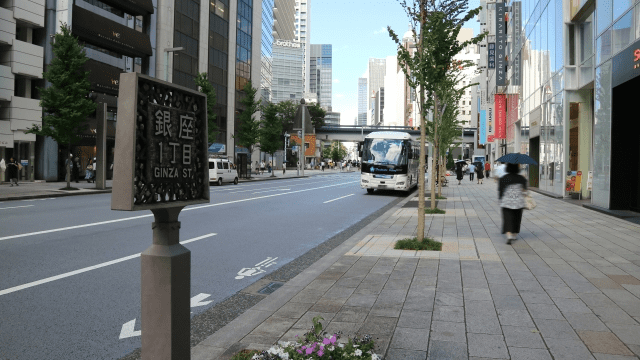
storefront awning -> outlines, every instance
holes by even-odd
[[[106,4],[122,10],[126,13],[136,16],[140,15],[145,16],[154,13],[153,5],[151,0],[100,0]]]
[[[91,59],[89,59],[83,66],[84,70],[89,72],[88,78],[91,84],[91,90],[99,93],[103,93],[117,96],[119,88],[119,77],[123,70],[113,66]]]

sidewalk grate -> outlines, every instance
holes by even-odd
[[[268,295],[274,292],[282,286],[285,284],[281,282],[272,282],[267,285],[261,289],[256,292],[260,294]]]

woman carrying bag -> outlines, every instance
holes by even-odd
[[[88,183],[91,183],[93,179],[93,175],[94,165],[93,160],[90,160],[90,161],[86,168],[85,173],[85,179],[86,179]]]
[[[519,174],[519,164],[508,163],[506,166],[506,174],[499,179],[499,198],[502,211],[503,224],[502,233],[507,235],[507,244],[511,244],[513,240],[516,240],[517,236],[520,231],[523,209],[527,207],[526,196],[527,182],[525,178]]]

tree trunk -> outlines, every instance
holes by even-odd
[[[438,168],[438,179],[442,180],[441,179],[442,177],[445,173],[445,171],[443,171],[443,167],[444,163],[443,162],[442,157],[438,157],[440,158],[439,163],[440,164]],[[439,181],[438,184],[438,192],[437,197],[441,197],[442,195],[442,182],[444,181]]]
[[[67,157],[67,163],[66,167],[67,175],[66,179],[67,181],[67,188],[70,188],[71,176],[72,176],[71,171],[71,163],[72,159],[71,157]],[[71,143],[68,144],[68,150],[70,154],[71,152]]]
[[[425,157],[426,153],[425,149],[426,135],[426,122],[424,116],[424,106],[425,92],[424,87],[420,87],[420,104],[419,108],[420,112],[420,154],[418,174],[418,219],[417,233],[416,237],[419,242],[423,241],[425,233],[425,228],[424,224],[425,220]],[[420,28],[420,38],[418,46],[418,52],[423,53],[424,27],[426,16],[424,10],[421,11]]]
[[[275,158],[274,153],[272,153],[270,154],[272,159],[271,162],[271,177],[276,177],[275,172]]]
[[[437,178],[436,169],[436,157],[439,152],[438,145],[438,122],[439,112],[438,114],[439,103],[437,95],[434,95],[435,104],[434,109],[434,116],[433,120],[434,124],[434,134],[433,138],[434,140],[434,144],[432,158],[431,183],[431,190],[430,188],[431,200],[430,207],[432,210],[436,208],[435,204],[436,190],[435,183]]]

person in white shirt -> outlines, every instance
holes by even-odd
[[[469,163],[469,169],[470,181],[472,181],[474,180],[475,168],[475,167],[472,162],[470,165]]]

